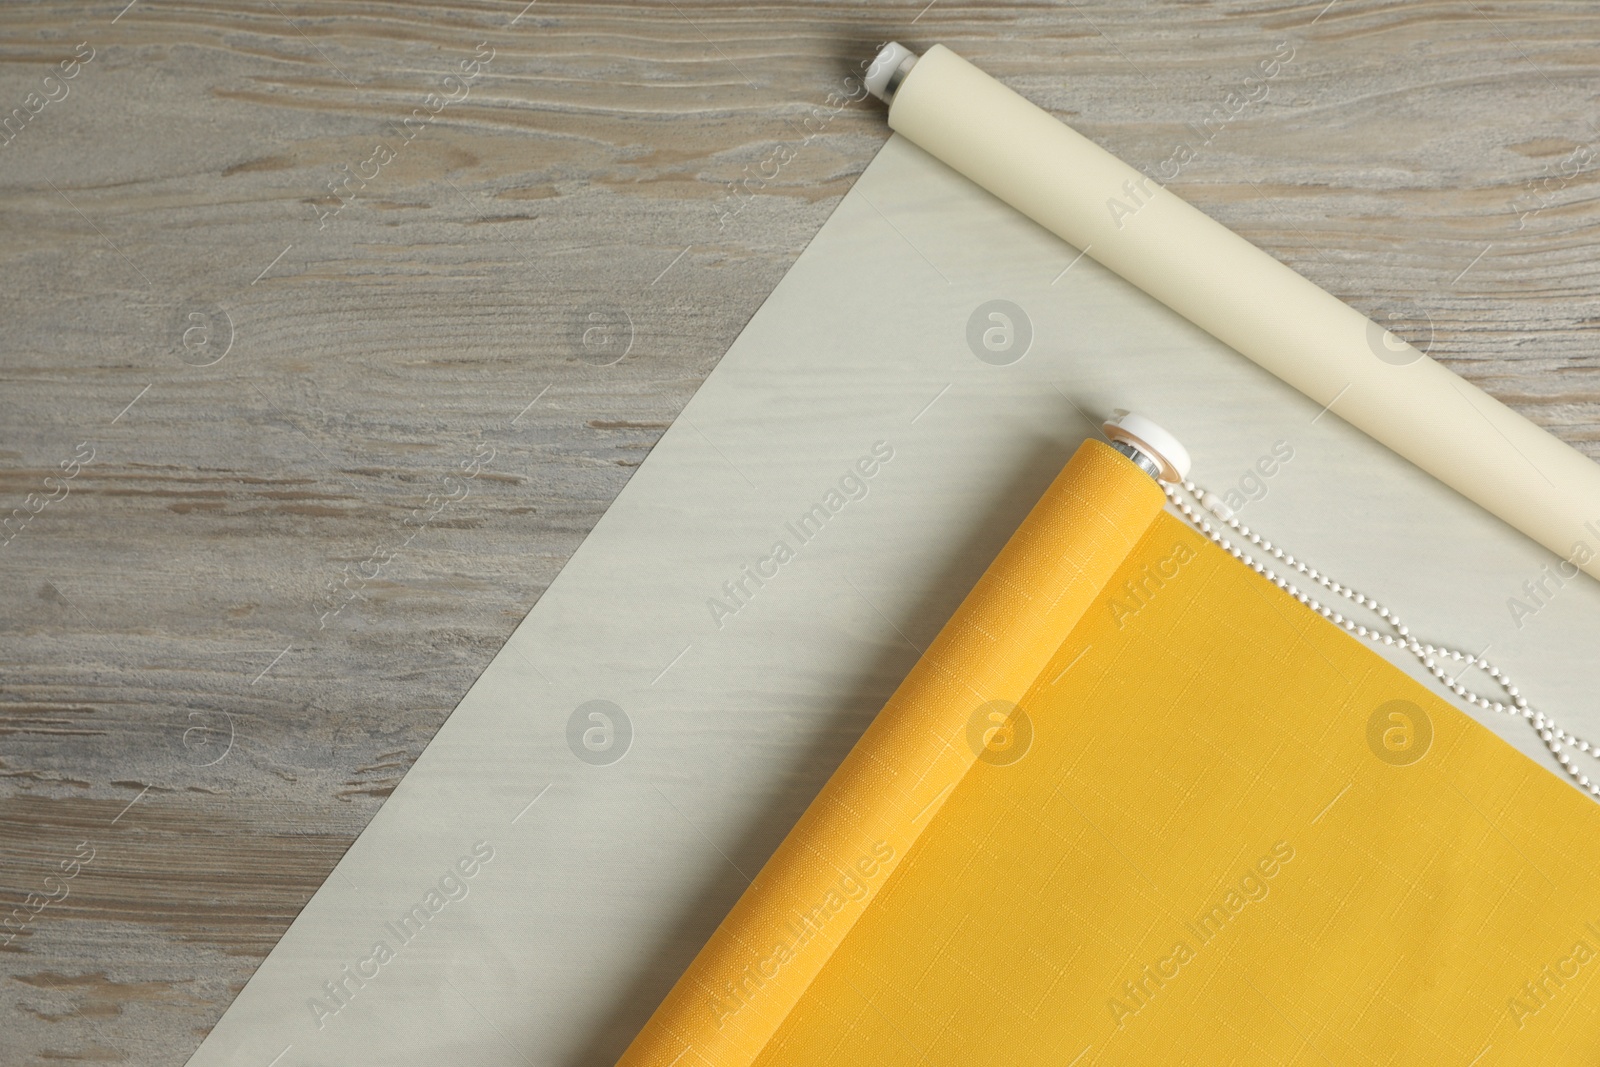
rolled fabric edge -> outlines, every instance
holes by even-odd
[[[690,1063],[740,1067],[754,1062],[983,750],[969,741],[973,718],[1021,701],[1058,649],[1162,511],[1166,497],[1154,481],[1126,457],[1100,441],[1084,441],[985,572],[618,1061],[620,1067],[661,1067]]]
[[[1600,578],[1600,465],[1448,369],[943,46],[934,44],[912,65],[892,96],[888,124],[911,142],[1424,471],[1595,578]]]

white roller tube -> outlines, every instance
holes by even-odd
[[[1071,129],[941,45],[918,57],[898,45],[889,45],[869,73],[867,87],[890,101],[889,126],[929,153],[1291,385],[1561,557],[1600,579],[1600,467],[1582,455]]]

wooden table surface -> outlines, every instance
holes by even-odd
[[[1179,141],[1210,137],[1170,185],[1362,311],[1393,317],[1397,330],[1539,423],[1600,459],[1600,124],[1600,10],[1587,0],[1237,3],[825,4],[644,3],[114,0],[97,4],[43,0],[0,11],[0,309],[0,1064],[183,1063],[888,136],[881,109],[850,78],[882,39],[949,44],[1131,162],[1155,173]],[[1269,80],[1257,65],[1289,55]]]

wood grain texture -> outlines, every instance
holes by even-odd
[[[1600,179],[1600,12],[1585,0],[1260,3],[846,4],[395,2],[137,0],[82,4],[47,0],[0,13],[0,120],[18,109],[0,150],[0,517],[0,818],[0,913],[20,916],[0,940],[0,1062],[182,1064],[887,137],[879,106],[847,99],[855,64],[885,38],[948,44],[1135,164],[1153,171],[1285,40],[1294,58],[1186,163],[1172,187],[1365,312],[1398,314],[1399,330],[1511,405],[1600,459]],[[429,101],[482,48],[493,54],[456,102]]]

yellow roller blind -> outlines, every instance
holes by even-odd
[[[1108,446],[1089,441],[1079,450],[625,1054],[623,1065],[792,1065],[1451,1064],[1600,1064],[1600,808],[1165,513],[1156,484]]]

